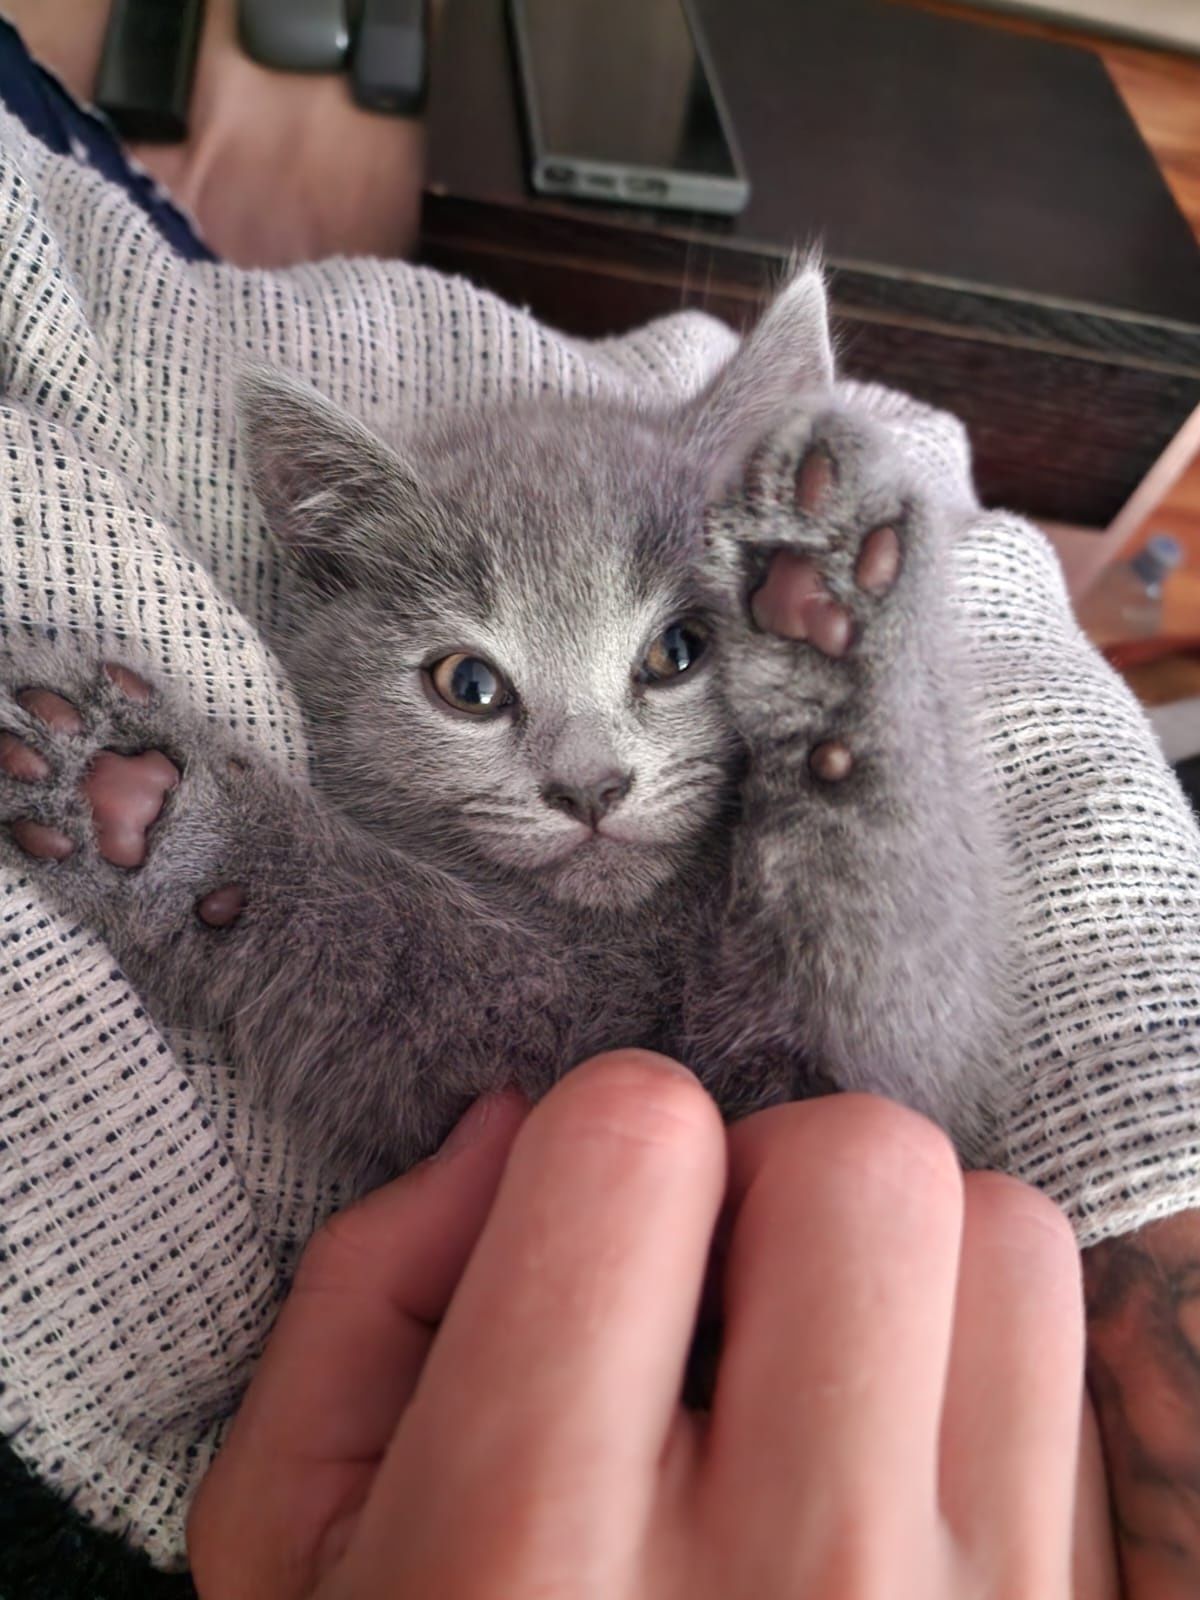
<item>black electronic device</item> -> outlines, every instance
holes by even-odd
[[[187,118],[205,0],[113,0],[94,91],[94,101],[126,139],[155,142],[179,142],[187,136]]]
[[[346,0],[239,0],[238,13],[239,39],[247,53],[261,64],[274,69],[295,72],[326,72],[338,70],[344,63],[350,45],[350,28]]]
[[[542,193],[625,203],[734,214],[746,206],[750,189],[705,44],[688,0],[508,0],[512,38],[524,105],[532,187]]]
[[[427,91],[429,40],[429,0],[360,0],[352,47],[351,74],[355,99],[367,109],[405,115],[417,113],[424,103]]]

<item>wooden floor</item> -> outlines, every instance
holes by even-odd
[[[1200,58],[1177,56],[1103,42],[1096,47],[1152,150],[1180,206],[1200,241]],[[1174,489],[1134,534],[1126,552],[1133,553],[1153,532],[1168,532],[1177,538],[1185,550],[1185,564],[1164,590],[1164,636],[1183,639],[1200,639],[1200,459],[1199,455]]]
[[[1101,56],[1156,159],[1168,184],[1200,241],[1200,57],[1178,55],[1093,37],[1065,27],[980,10],[948,0],[892,0],[1000,26],[1084,45]],[[1124,553],[1133,553],[1154,531],[1171,533],[1185,546],[1185,567],[1168,583],[1164,597],[1164,634],[1200,641],[1200,454],[1165,499],[1133,527]]]
[[[1134,542],[1139,546],[1150,533],[1158,531],[1171,533],[1182,543],[1186,553],[1184,569],[1171,580],[1164,593],[1164,634],[1179,638],[1200,639],[1200,461],[1187,474],[1162,507],[1148,521]]]

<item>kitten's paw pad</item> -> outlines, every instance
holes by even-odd
[[[24,818],[16,820],[11,826],[10,831],[15,841],[31,857],[42,860],[63,861],[75,852],[75,843],[68,834],[50,825],[39,823],[31,819]]]
[[[0,674],[0,852],[26,876],[39,875],[46,891],[71,915],[92,923],[112,944],[119,959],[141,961],[175,936],[214,938],[240,920],[248,897],[240,883],[239,805],[234,792],[253,782],[253,763],[240,758],[211,727],[169,692],[120,662],[102,662],[60,647],[33,650]]]
[[[114,865],[131,869],[142,865],[146,857],[149,831],[160,817],[168,794],[180,784],[180,770],[160,751],[152,750],[129,757],[104,749],[98,752],[83,782],[83,792],[91,812],[97,848],[101,857]]]
[[[750,603],[753,620],[761,631],[798,642],[808,642],[828,656],[843,656],[852,642],[854,626],[849,610],[831,596],[815,560],[789,551],[780,551],[772,558],[762,585],[752,593]]]
[[[118,663],[105,663],[103,669],[105,675],[121,692],[126,698],[140,705],[149,705],[153,697],[153,689],[149,682],[130,669]]]
[[[869,769],[896,737],[896,719],[913,714],[903,687],[934,658],[946,623],[949,589],[946,560],[959,524],[959,507],[938,500],[885,425],[835,402],[817,412],[803,411],[780,424],[746,460],[737,483],[724,482],[706,517],[707,575],[719,597],[723,688],[739,731],[753,750],[777,752],[769,758],[799,764],[809,780],[847,793],[860,791]]]
[[[51,776],[51,766],[44,758],[12,734],[4,733],[0,735],[0,770],[21,782],[28,783],[43,782]]]
[[[227,884],[209,893],[196,903],[196,914],[206,926],[219,929],[231,926],[241,914],[245,904],[245,892],[241,885]]]
[[[827,450],[820,446],[814,446],[804,455],[794,480],[794,500],[796,509],[807,515],[814,516],[826,510],[837,481],[836,468],[832,457]]]
[[[891,589],[899,575],[902,558],[900,538],[896,527],[889,523],[873,529],[862,542],[855,568],[855,582],[860,589],[879,599]]]
[[[750,609],[754,622],[761,631],[798,642],[808,642],[827,656],[838,657],[846,653],[854,639],[855,621],[848,606],[835,599],[827,585],[817,557],[782,549],[771,558],[763,583],[750,594]],[[852,573],[856,588],[878,600],[888,593],[898,577],[901,564],[901,545],[896,526],[890,522],[871,529],[861,541]]]
[[[92,726],[75,702],[47,687],[27,686],[13,695],[14,702],[30,718],[25,737],[11,731],[0,732],[0,771],[24,788],[32,810],[41,802],[61,813],[65,797],[61,791],[74,780],[73,807],[89,825],[99,857],[110,864],[129,869],[144,864],[150,831],[161,816],[167,797],[180,783],[180,770],[161,750],[149,749],[130,754],[99,746],[105,735],[119,730],[106,726],[102,707],[93,707]],[[10,821],[10,834],[22,850],[36,860],[62,862],[75,853],[78,842],[43,811],[42,816],[18,815]],[[104,666],[104,675],[115,688],[118,712],[123,699],[145,708],[153,698],[152,686],[130,669],[111,662]],[[45,741],[40,751],[30,741],[41,735]]]
[[[740,480],[709,508],[708,535],[713,574],[744,621],[752,622],[758,634],[811,646],[816,657],[838,658],[859,655],[881,614],[893,608],[893,591],[922,588],[932,563],[926,558],[943,543],[941,522],[891,435],[872,419],[837,408],[792,419],[763,441],[744,466]]]
[[[809,767],[815,777],[826,783],[832,784],[839,783],[849,777],[854,765],[853,755],[849,747],[840,740],[834,739],[824,741],[814,746],[809,756]]]
[[[81,735],[85,730],[85,723],[77,708],[66,699],[50,690],[42,688],[24,688],[15,697],[18,704],[52,731],[72,735]]]

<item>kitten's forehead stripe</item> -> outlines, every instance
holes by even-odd
[[[472,602],[475,610],[485,618],[490,612],[492,599],[496,588],[497,578],[493,557],[494,553],[476,536],[461,545],[454,554],[458,557],[453,566],[453,578]]]
[[[622,683],[604,685],[602,695],[622,692],[639,651],[675,616],[694,608],[697,584],[692,574],[702,525],[702,483],[677,438],[667,427],[598,406],[539,405],[449,417],[406,452],[429,493],[408,525],[396,528],[396,592],[390,606],[409,622],[425,617],[446,639],[454,622],[460,631],[447,648],[491,638],[497,663],[519,683],[535,658],[542,678],[559,675],[565,704],[592,697],[583,680],[619,660]]]

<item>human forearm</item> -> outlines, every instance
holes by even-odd
[[[1191,1600],[1200,1590],[1200,1210],[1191,1210],[1093,1246],[1084,1256],[1089,1335],[1088,1377],[1104,1445],[1126,1600]]]

